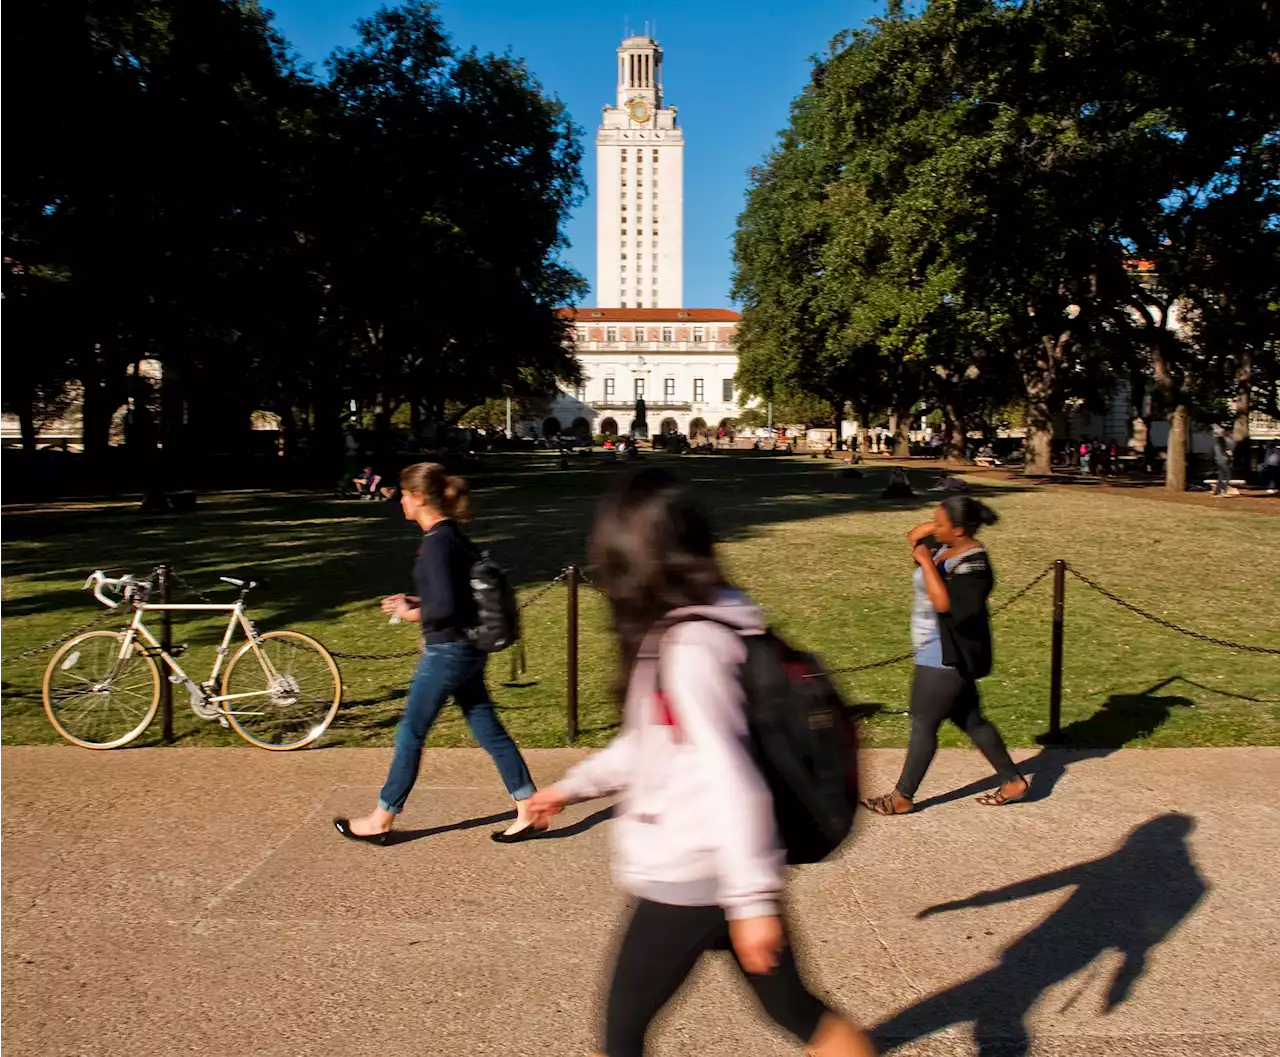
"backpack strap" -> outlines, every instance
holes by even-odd
[[[695,622],[706,622],[725,627],[741,637],[742,633],[737,626],[709,615],[697,614],[659,621],[646,637],[646,643],[653,641],[652,650],[642,648],[636,660],[654,661],[654,693],[659,725],[672,727],[676,742],[684,740],[678,719],[671,705],[670,695],[663,689],[660,660],[661,641],[670,630],[679,624]]]

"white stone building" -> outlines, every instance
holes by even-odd
[[[616,105],[606,106],[597,138],[597,307],[561,310],[574,326],[573,349],[582,369],[583,384],[559,394],[542,420],[520,423],[524,434],[631,435],[650,436],[671,432],[712,437],[741,412],[734,380],[738,365],[736,335],[740,314],[725,308],[683,308],[683,132],[676,127],[676,109],[665,105],[662,86],[662,49],[650,36],[626,38],[618,50]],[[639,399],[645,403],[645,423],[635,422]]]
[[[656,41],[646,35],[625,38],[618,50],[616,103],[604,108],[596,140],[597,162],[597,304],[607,308],[682,306],[684,133],[676,126],[677,108],[665,106],[662,83],[663,52]]]
[[[574,390],[560,393],[541,422],[525,424],[526,431],[549,437],[561,433],[651,436],[668,432],[712,436],[740,414],[734,379],[738,364],[735,342],[739,313],[726,309],[658,309],[585,308],[561,310],[574,323],[576,355],[582,367],[583,383]],[[641,398],[645,405],[645,424],[635,423],[636,404]]]

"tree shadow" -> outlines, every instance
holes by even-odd
[[[1135,694],[1114,694],[1107,699],[1094,714],[1063,726],[1058,738],[1049,744],[1047,734],[1037,739],[1045,746],[1039,754],[1020,763],[1019,768],[1031,781],[1030,793],[1019,803],[1032,803],[1047,798],[1072,764],[1082,760],[1103,758],[1132,741],[1148,737],[1167,721],[1175,708],[1194,707],[1194,702],[1185,697],[1173,695],[1158,696],[1157,692],[1178,679],[1175,675]],[[954,790],[919,801],[914,808],[918,811],[978,795],[999,785],[999,779],[993,775]]]
[[[1102,858],[923,910],[919,918],[958,909],[990,906],[1074,886],[1076,891],[1040,924],[1005,948],[997,964],[975,977],[923,999],[878,1025],[872,1034],[884,1052],[959,1023],[973,1022],[980,1057],[1027,1054],[1031,1042],[1026,1017],[1043,992],[1085,969],[1107,950],[1116,951],[1124,958],[1109,985],[1102,1012],[1109,1013],[1126,1000],[1145,971],[1149,952],[1170,936],[1207,893],[1208,885],[1195,866],[1186,840],[1195,821],[1187,815],[1172,813],[1155,817],[1133,830],[1117,850]]]

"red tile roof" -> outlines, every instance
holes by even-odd
[[[701,322],[736,323],[741,321],[741,314],[728,309],[689,308],[685,309],[643,308],[628,309],[620,308],[562,308],[558,310],[561,316],[579,322],[600,322],[621,323],[632,322],[653,323],[660,322],[678,323]]]

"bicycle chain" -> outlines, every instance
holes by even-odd
[[[1119,597],[1087,576],[1068,566],[1071,575],[1115,603],[1141,617],[1165,628],[1191,638],[1211,644],[1241,651],[1270,655],[1280,655],[1280,648],[1275,648],[1239,643],[1204,634],[1175,624],[1151,613]]]

